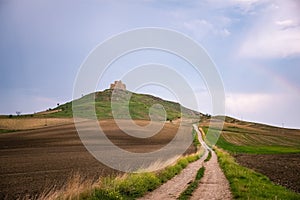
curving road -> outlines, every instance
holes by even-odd
[[[146,194],[144,197],[140,198],[140,200],[152,200],[161,199],[168,200],[177,199],[179,196],[185,189],[188,185],[190,183],[195,179],[198,169],[202,167],[204,161],[207,156],[210,149],[203,140],[202,137],[201,133],[198,129],[196,124],[192,125],[197,132],[199,141],[204,149],[204,153],[202,157],[198,160],[190,164],[184,169],[183,169],[181,173],[165,183],[158,188],[151,192]]]
[[[203,178],[202,178],[198,188],[195,191],[191,199],[196,200],[205,200],[209,199],[222,200],[226,200],[233,199],[229,188],[229,184],[218,163],[216,154],[214,152],[203,140],[202,135],[203,131],[198,129],[198,127],[195,123],[193,126],[197,133],[199,141],[204,149],[204,155],[198,160],[188,165],[181,173],[165,183],[161,186],[155,190],[147,194],[139,200],[154,200],[159,199],[170,200],[177,199],[183,191],[187,188],[189,183],[190,183],[195,179],[198,169],[205,165],[205,172]],[[213,152],[210,160],[205,163],[204,161],[207,156],[209,151]]]

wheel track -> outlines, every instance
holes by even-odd
[[[194,192],[191,199],[195,200],[206,199],[219,199],[226,200],[233,199],[229,188],[229,184],[218,163],[217,157],[214,151],[210,149],[207,145],[203,140],[202,135],[203,131],[198,129],[197,125],[193,125],[198,135],[198,139],[205,151],[203,156],[198,160],[188,165],[181,173],[165,183],[155,190],[147,194],[143,197],[138,199],[143,200],[154,200],[159,199],[170,200],[177,199],[183,191],[187,188],[189,183],[190,183],[195,179],[198,169],[204,165],[205,167],[205,172],[203,178],[202,178],[198,187]],[[209,151],[213,152],[212,153],[212,157],[208,162],[204,163],[204,161],[207,156]]]

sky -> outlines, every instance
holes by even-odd
[[[0,114],[13,114],[17,111],[24,113],[32,113],[55,107],[57,103],[64,103],[72,100],[73,85],[80,66],[95,47],[114,35],[137,28],[150,27],[159,27],[177,31],[186,35],[194,40],[204,48],[214,62],[224,84],[226,100],[226,114],[240,119],[293,128],[300,128],[300,19],[299,11],[300,2],[296,0],[218,0],[186,1],[168,0],[164,1],[154,0],[142,0],[138,1],[128,0],[120,1],[88,0],[66,0],[62,1],[52,0],[29,0],[25,1],[11,0],[0,0]],[[164,52],[146,50],[127,55],[113,63],[112,70],[101,80],[97,89],[102,90],[109,87],[110,83],[122,77],[121,71],[129,70],[133,66],[151,62],[162,63],[173,67],[187,79],[192,86],[198,99],[198,110],[204,113],[211,113],[211,99],[203,80],[195,81],[187,63],[175,56]],[[167,99],[175,100],[168,92],[158,87],[144,87],[137,92],[148,93]]]

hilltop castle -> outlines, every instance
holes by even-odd
[[[126,85],[122,83],[121,79],[120,81],[113,81],[115,82],[110,85],[110,89],[115,89],[126,90]]]

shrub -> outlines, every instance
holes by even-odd
[[[81,197],[81,199],[97,200],[101,199],[102,200],[122,200],[124,199],[120,193],[116,191],[109,189],[97,189],[92,193],[94,193],[93,196]]]
[[[120,183],[118,183],[117,188],[120,193],[130,197],[139,197],[146,193],[147,191],[151,191],[158,187],[160,184],[160,179],[157,177],[152,173],[144,173],[140,174],[129,174],[125,179],[120,181]]]

